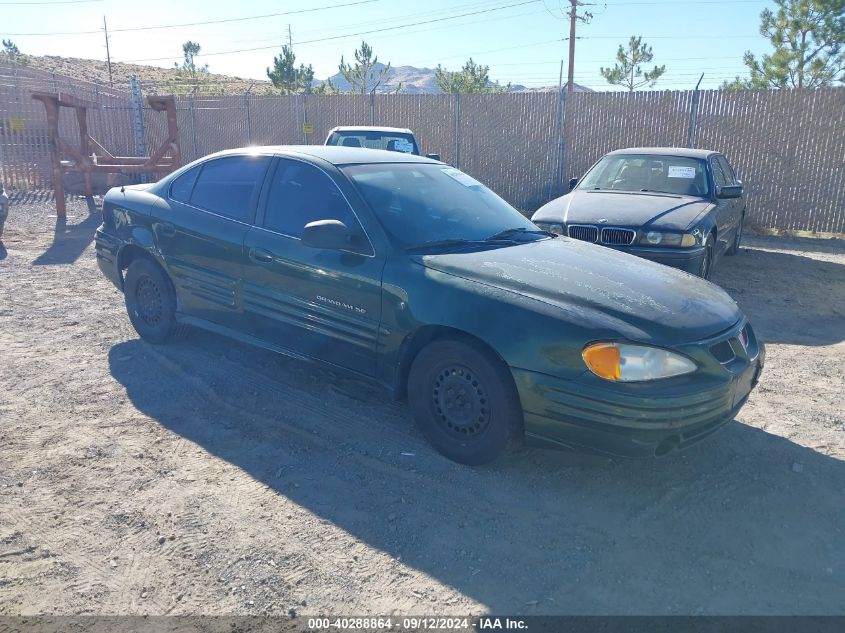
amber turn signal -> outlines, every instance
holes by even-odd
[[[587,346],[582,352],[582,356],[585,362],[592,372],[600,377],[612,380],[620,380],[620,352],[618,347],[611,343],[597,343]]]

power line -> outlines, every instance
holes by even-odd
[[[119,29],[112,29],[112,33],[119,32],[127,32],[153,30],[226,23],[270,18],[271,17],[287,16],[358,5],[378,2],[382,0],[358,0],[351,2],[278,13],[206,21],[189,23],[159,25],[155,26],[131,27]],[[9,33],[10,36],[45,36],[68,35],[81,35],[99,33],[99,31],[76,31],[54,32],[22,33]]]
[[[428,20],[390,27],[375,29],[353,33],[301,41],[297,45],[301,45],[335,40],[366,35],[427,24],[436,23],[469,16],[492,12],[539,2],[541,0],[523,0],[523,1],[497,7]],[[274,45],[205,53],[203,57],[215,56],[274,49],[278,48],[279,44]],[[171,60],[171,57],[148,58],[129,60],[125,63],[130,63]]]
[[[15,2],[0,2],[0,5],[5,6],[14,5],[18,6],[43,5],[53,5],[78,4],[100,2],[104,0],[44,0],[42,1],[31,1],[23,2],[19,1]]]

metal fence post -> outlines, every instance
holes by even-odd
[[[699,87],[703,76],[703,72],[693,92],[690,115],[690,120],[688,134],[688,148],[695,148],[696,143],[698,116],[700,94]]]
[[[567,123],[567,103],[569,94],[575,94],[561,91],[561,107],[559,112],[561,133],[559,137],[558,154],[558,162],[559,168],[557,174],[555,186],[556,186],[556,193],[560,193],[563,188],[563,180],[567,167],[567,144],[571,139],[568,138],[570,129]]]
[[[454,96],[454,135],[453,139],[454,153],[454,165],[456,168],[460,168],[460,130],[461,108],[461,96],[459,92],[456,92]]]
[[[375,126],[375,97],[374,92],[370,92],[370,125]]]
[[[249,93],[248,91],[243,94],[243,107],[245,115],[246,135],[246,144],[249,145],[251,144],[251,123],[249,101]]]
[[[301,126],[302,132],[303,144],[308,145],[308,136],[306,131],[307,115],[307,110],[306,108],[307,104],[306,100],[307,96],[304,92],[301,96],[301,103],[302,115]]]
[[[143,104],[140,81],[134,75],[129,78],[131,99],[133,132],[134,140],[134,148],[135,156],[143,157],[147,155],[145,134],[145,130]],[[148,177],[144,174],[140,174],[140,182],[146,182]]]
[[[557,181],[557,172],[559,168],[560,153],[561,119],[561,115],[563,91],[562,80],[564,63],[562,59],[561,63],[557,97],[556,104],[556,111],[555,132],[552,145],[552,152],[549,176],[547,199],[550,200],[553,198],[553,188]]]
[[[198,155],[197,138],[196,125],[195,102],[195,91],[193,91],[190,96],[190,115],[191,119],[192,133],[193,152],[192,161],[199,157]]]

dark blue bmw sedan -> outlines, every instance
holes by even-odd
[[[677,148],[633,148],[610,152],[592,166],[581,180],[573,179],[570,183],[572,191],[540,208],[531,219],[540,227],[569,237],[610,247],[678,268],[707,279],[720,256],[736,254],[740,245],[745,209],[742,185],[724,155],[715,151]]]

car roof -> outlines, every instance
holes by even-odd
[[[335,126],[330,132],[330,133],[338,131],[379,132],[413,134],[412,130],[405,128],[401,128],[381,126]]]
[[[705,159],[715,154],[721,154],[713,150],[685,148],[667,147],[640,147],[638,148],[628,148],[612,151],[607,155],[646,154],[668,156],[685,157],[701,159]]]
[[[440,162],[414,154],[384,150],[338,146],[311,145],[280,145],[276,146],[253,146],[222,151],[210,156],[219,156],[249,154],[271,154],[283,156],[309,157],[319,159],[337,166],[356,164],[379,163],[424,163],[441,164]]]

